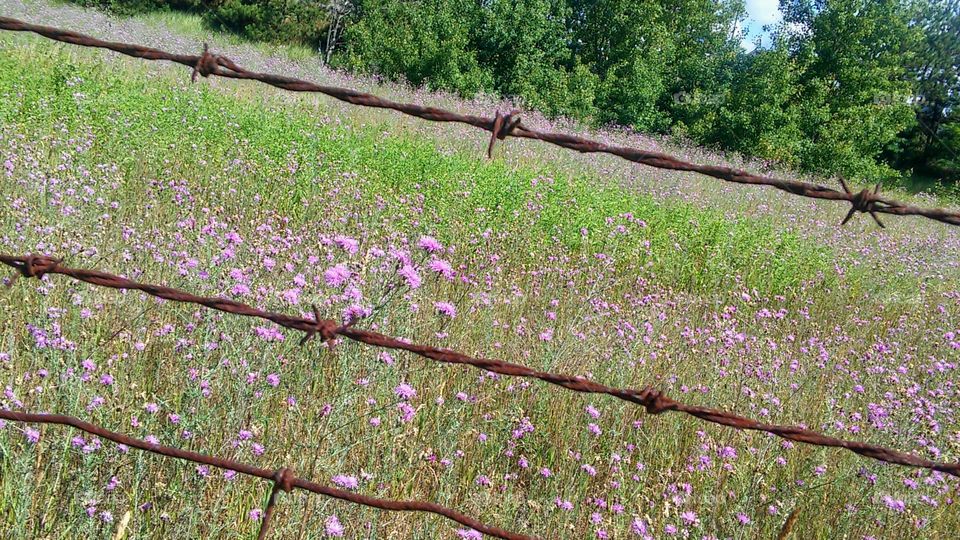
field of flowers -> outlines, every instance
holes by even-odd
[[[839,229],[845,207],[588,157],[512,140],[498,146],[495,160],[483,159],[484,136],[220,79],[189,84],[189,72],[51,44],[37,37],[0,35],[0,253],[62,255],[66,262],[306,317],[315,303],[323,315],[405,338],[626,387],[654,385],[673,397],[777,423],[797,424],[946,461],[960,459],[957,365],[960,348],[960,235],[948,226],[891,217],[883,232],[865,218]],[[47,276],[41,281],[17,280],[0,293],[0,408],[70,414],[134,436],[274,468],[286,465],[300,475],[374,496],[431,500],[510,530],[551,538],[819,538],[948,538],[960,532],[956,477],[881,464],[841,450],[824,450],[709,425],[678,415],[651,416],[625,403],[342,342],[333,350],[272,325]],[[3,538],[236,538],[256,535],[269,484],[112,445],[62,427],[0,424],[0,528]],[[273,538],[474,538],[436,516],[380,512],[298,492],[281,496]],[[138,21],[113,21],[75,8],[2,1],[3,14],[174,50],[197,51],[196,41]],[[497,102],[466,102],[323,71],[305,60],[270,58],[250,45],[226,44],[218,48],[241,64],[488,114]],[[665,143],[609,131],[599,136],[654,147]],[[689,160],[720,160],[706,151],[678,148]]]

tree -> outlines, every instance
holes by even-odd
[[[568,115],[586,118],[593,114],[594,94],[597,78],[582,66],[569,47],[570,37],[567,26],[571,10],[566,0],[491,0],[480,5],[480,24],[475,30],[474,44],[481,65],[494,75],[494,90],[501,95],[521,98],[525,106],[539,110],[549,115]]]
[[[902,150],[897,157],[903,166],[914,167],[923,173],[941,177],[956,177],[960,167],[960,139],[956,138],[956,125],[960,120],[957,110],[960,105],[960,0],[926,0],[918,4],[914,25],[923,32],[923,39],[919,40],[916,57],[910,68],[916,83],[916,98],[913,103],[917,121],[902,135]]]
[[[728,90],[717,113],[711,117],[703,136],[705,142],[716,143],[723,147],[778,163],[798,168],[803,166],[801,159],[803,149],[804,135],[800,127],[799,82],[802,73],[783,42],[779,42],[769,49],[758,49],[749,54],[742,54],[731,69],[732,77]]]
[[[203,16],[210,26],[231,30],[251,40],[281,42],[295,42],[316,45],[322,42],[328,25],[326,3],[309,0],[203,0],[207,7]]]
[[[784,40],[800,70],[798,99],[800,128],[805,140],[799,155],[805,167],[819,172],[877,179],[891,175],[891,169],[879,161],[881,154],[896,142],[898,134],[912,122],[913,113],[906,97],[913,95],[914,84],[906,67],[913,57],[920,34],[910,23],[910,12],[897,0],[785,0],[780,3],[786,17],[776,36]]]
[[[613,122],[645,131],[663,131],[671,123],[667,112],[657,107],[668,87],[665,67],[673,52],[673,37],[664,22],[664,4],[650,0],[572,0],[571,26],[573,51],[599,79],[597,94],[598,121],[602,123]]]
[[[665,91],[659,102],[660,109],[667,110],[673,124],[682,124],[692,128],[689,134],[696,140],[701,140],[702,129],[696,126],[712,122],[716,113],[727,96],[742,53],[739,36],[734,33],[737,22],[745,15],[742,1],[716,0],[669,0],[664,3],[664,24],[673,37],[673,55],[664,67]]]
[[[339,63],[353,69],[396,79],[405,79],[416,86],[425,85],[432,89],[453,90],[467,97],[493,86],[493,78],[489,71],[482,68],[478,60],[478,52],[472,47],[471,30],[479,23],[478,3],[468,0],[359,0],[354,21],[347,26],[343,34],[346,45]]]
[[[341,43],[343,30],[354,8],[354,0],[329,0],[326,5],[327,19],[327,27],[325,40],[321,49],[324,56],[324,63],[330,64],[334,52]]]

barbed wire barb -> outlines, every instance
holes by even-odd
[[[293,488],[293,481],[295,477],[289,468],[284,468],[276,471],[272,479],[273,481],[269,497],[262,520],[260,530],[258,534],[258,540],[265,540],[270,526],[270,521],[272,517],[277,498],[281,490],[289,493]]]
[[[860,212],[869,214],[881,229],[886,226],[882,223],[877,214],[877,204],[881,202],[877,196],[881,188],[881,184],[877,183],[872,193],[867,187],[856,194],[853,193],[844,179],[840,178],[841,185],[845,193],[851,196],[851,208],[841,222],[841,226],[846,225],[856,213]]]

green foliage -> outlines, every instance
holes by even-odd
[[[204,12],[204,19],[213,27],[227,29],[249,39],[264,41],[290,41],[319,44],[327,28],[327,12],[324,4],[320,2],[293,0],[220,0]]]
[[[938,170],[942,172],[941,176],[948,181],[960,183],[960,120],[955,120],[940,127],[937,139],[937,147],[941,149],[933,157],[930,162],[931,169]]]
[[[159,0],[72,0],[76,3],[88,7],[94,7],[108,10],[114,13],[125,15],[130,15],[160,10],[171,9],[191,11],[195,11],[206,5],[212,3],[207,0],[173,0],[169,1]]]
[[[917,82],[914,110],[916,115],[914,124],[903,133],[893,158],[904,168],[911,167],[924,174],[932,175],[942,179],[956,181],[960,176],[960,141],[957,137],[956,123],[960,121],[960,53],[960,0],[928,0],[918,3],[915,25],[924,33],[910,68]]]
[[[716,115],[697,125],[699,140],[704,140],[765,159],[797,167],[801,166],[800,157],[803,139],[799,124],[801,113],[797,104],[796,85],[800,74],[785,48],[779,47],[774,49],[758,51],[752,55],[741,57],[733,69],[734,76],[729,89]]]
[[[182,10],[201,14],[205,23],[212,28],[228,30],[250,40],[277,42],[296,42],[315,45],[320,43],[328,27],[328,11],[326,2],[303,0],[82,0],[72,0],[80,5],[102,8],[121,15],[127,15],[166,10]]]
[[[666,90],[664,66],[667,62],[672,46],[669,34],[661,18],[664,8],[658,4],[625,0],[600,0],[573,2],[575,16],[571,25],[574,49],[600,81],[597,96],[598,120],[603,123],[616,123],[647,131],[663,130],[669,123],[669,118],[657,105],[658,99]]]
[[[672,0],[665,3],[664,17],[673,45],[673,55],[664,65],[666,89],[659,102],[662,109],[667,111],[673,123],[696,124],[711,120],[729,91],[729,85],[737,75],[733,69],[744,55],[741,45],[729,32],[741,15],[741,3],[732,1],[720,0]]]
[[[793,31],[784,30],[785,37],[796,51],[795,57],[802,71],[799,82],[801,115],[800,126],[806,140],[799,157],[807,167],[822,172],[877,179],[890,175],[890,169],[877,159],[889,143],[910,123],[912,112],[905,99],[884,99],[890,96],[909,96],[913,87],[905,67],[913,55],[920,34],[910,25],[909,12],[897,0],[832,0],[811,18],[797,20]]]
[[[473,34],[472,45],[478,52],[478,60],[491,73],[493,81],[492,90],[502,95],[520,97],[526,106],[540,110],[549,115],[565,114],[582,118],[590,116],[597,84],[596,77],[577,63],[567,45],[565,23],[569,15],[569,8],[563,0],[494,0],[478,10],[478,26],[466,30]],[[575,64],[572,72],[568,67]]]
[[[477,51],[470,46],[469,31],[476,24],[478,14],[469,0],[417,0],[401,2],[393,0],[363,0],[359,5],[357,21],[347,27],[344,38],[348,46],[339,61],[341,65],[360,71],[378,74],[394,79],[404,79],[417,86],[425,85],[432,89],[452,90],[467,96],[491,87],[493,80],[489,71],[481,68]]]

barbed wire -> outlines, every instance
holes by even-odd
[[[493,118],[458,113],[435,107],[399,102],[350,89],[323,85],[287,76],[249,71],[223,56],[211,53],[205,44],[202,55],[176,54],[158,49],[129,43],[105,41],[83,34],[53,27],[33,24],[7,17],[0,17],[0,29],[12,31],[35,33],[50,39],[79,46],[106,49],[125,55],[148,60],[170,61],[192,68],[192,81],[199,75],[258,81],[288,91],[318,93],[355,105],[392,110],[429,121],[465,124],[491,132],[487,152],[489,157],[497,140],[514,137],[538,140],[583,153],[601,153],[614,155],[632,162],[668,170],[694,172],[733,183],[771,187],[807,198],[849,202],[851,207],[841,224],[847,223],[856,213],[867,213],[882,227],[878,214],[915,215],[951,225],[960,225],[960,212],[937,208],[919,207],[879,195],[880,185],[854,193],[845,181],[841,180],[842,191],[809,182],[764,176],[726,166],[695,164],[664,153],[605,143],[574,135],[541,131],[523,125],[516,111],[506,114],[497,112]]]
[[[363,495],[320,484],[295,476],[290,468],[272,470],[261,468],[237,461],[166,446],[131,437],[67,415],[17,412],[0,409],[0,419],[24,423],[56,424],[69,426],[104,439],[164,456],[190,461],[272,481],[273,485],[260,527],[258,539],[266,539],[279,491],[290,492],[296,488],[357,504],[390,511],[426,512],[439,515],[487,535],[506,540],[532,540],[533,537],[490,526],[454,510],[435,503],[415,500],[392,500]]]
[[[652,415],[670,411],[682,412],[705,421],[738,429],[766,432],[788,440],[817,446],[844,448],[858,454],[888,463],[937,471],[960,477],[960,463],[937,462],[918,456],[871,444],[828,436],[803,427],[762,423],[730,412],[678,402],[648,385],[641,390],[610,387],[582,377],[551,373],[504,361],[476,358],[453,350],[415,343],[368,330],[355,328],[352,321],[342,325],[322,317],[314,305],[314,319],[261,310],[227,298],[198,296],[181,290],[159,285],[142,283],[101,271],[64,267],[58,259],[45,256],[16,256],[0,254],[0,262],[14,268],[19,276],[41,278],[47,274],[58,274],[101,287],[125,290],[138,290],[162,299],[193,304],[228,313],[268,320],[278,325],[305,333],[301,345],[316,334],[332,347],[339,336],[372,346],[407,351],[436,362],[467,365],[483,370],[514,377],[533,378],[580,393],[604,394],[642,406]]]

